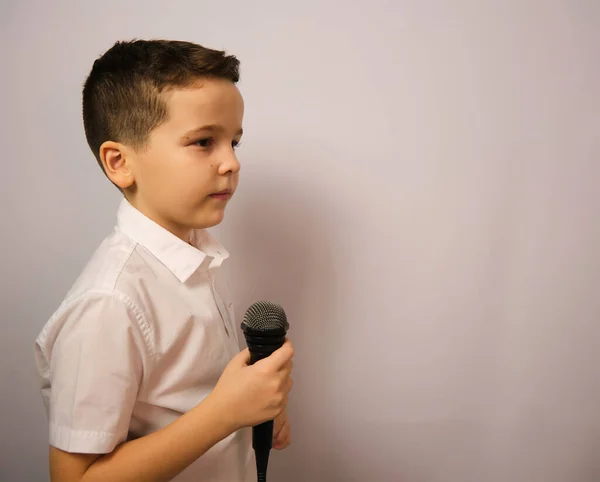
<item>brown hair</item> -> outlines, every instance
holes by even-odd
[[[144,146],[152,130],[168,119],[167,106],[160,94],[170,88],[189,86],[199,79],[209,77],[226,79],[235,83],[239,82],[239,61],[233,56],[189,42],[165,40],[133,40],[117,42],[95,62],[83,88],[83,121],[87,141],[98,162],[102,168],[99,152],[101,144],[108,140],[126,143],[138,148]]]

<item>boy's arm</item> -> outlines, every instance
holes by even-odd
[[[292,385],[290,374],[292,367],[293,348],[289,340],[278,351],[249,367],[249,350],[244,350],[229,363],[213,392],[201,403],[166,427],[144,437],[121,444],[111,453],[106,455],[74,454],[51,448],[50,457],[51,482],[168,482],[200,457],[215,444],[240,428],[254,425],[274,418],[282,412],[287,402],[287,395]]]
[[[53,447],[50,448],[50,473],[52,482],[93,482],[97,481],[110,482],[167,482],[181,472],[215,444],[233,432],[232,427],[227,425],[209,397],[203,402],[168,426],[144,437],[119,445],[111,454],[103,455],[68,453]]]

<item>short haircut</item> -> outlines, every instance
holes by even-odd
[[[237,58],[222,51],[210,49],[191,42],[160,40],[147,40],[119,41],[95,61],[83,89],[83,121],[87,142],[101,167],[100,148],[103,143],[109,140],[120,142],[139,148],[144,146],[153,130],[168,119],[168,110],[161,93],[173,88],[185,88],[204,78],[221,78],[235,83],[239,81],[239,62]]]

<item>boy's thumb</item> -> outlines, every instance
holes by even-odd
[[[231,360],[231,364],[241,367],[249,365],[250,361],[250,353],[248,348],[246,348],[240,352]]]
[[[294,351],[292,347],[289,342],[287,342],[268,356],[262,359],[257,361],[256,364],[267,365],[271,368],[277,370],[281,368],[293,357]]]

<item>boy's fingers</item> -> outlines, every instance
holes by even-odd
[[[276,370],[280,370],[286,367],[286,364],[291,361],[294,354],[294,350],[291,341],[286,341],[280,348],[275,351],[269,356],[255,363],[255,365],[264,365]]]
[[[275,436],[273,445],[275,449],[281,449],[285,448],[290,445],[291,439],[291,432],[289,424],[286,420],[280,428],[280,429]]]
[[[282,367],[278,369],[277,373],[280,379],[283,381],[287,379],[291,376],[291,372],[292,368],[288,363]]]
[[[277,436],[281,430],[285,422],[285,418],[280,416],[279,416],[274,419],[274,428],[273,432],[275,436],[276,438]]]
[[[248,348],[246,348],[240,352],[232,359],[230,363],[232,363],[240,367],[247,366],[250,362],[250,353]]]

